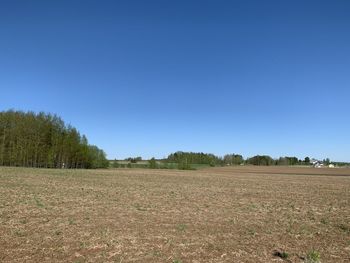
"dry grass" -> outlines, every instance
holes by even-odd
[[[107,170],[55,170],[12,168],[0,168],[0,262],[194,262],[303,262],[310,251],[318,251],[322,262],[350,262],[350,170],[340,169],[235,167],[237,168],[215,168],[197,171],[153,170],[129,169]],[[277,256],[286,254],[286,259]]]

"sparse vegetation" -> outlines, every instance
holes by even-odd
[[[40,199],[35,196],[34,199],[37,207],[42,208],[44,207],[44,205],[40,200]]]
[[[322,262],[334,262],[334,258],[343,259],[348,257],[346,248],[348,235],[347,212],[344,201],[350,199],[349,187],[350,171],[346,169],[324,170],[308,168],[239,166],[210,168],[194,171],[135,169],[107,169],[93,170],[71,169],[35,169],[0,167],[0,262],[23,261],[23,257],[34,262],[43,262],[47,258],[54,262],[125,262],[129,261],[162,263],[177,260],[190,263],[194,258],[200,262],[273,262],[277,257],[286,262],[300,262],[302,255],[306,261],[308,248],[317,247],[317,251],[322,251]],[[309,260],[318,260],[319,252],[308,255]],[[328,210],[330,206],[334,207],[330,218]],[[276,255],[273,248],[284,248],[278,250],[280,254]],[[330,223],[323,223],[322,217],[328,219]]]
[[[185,224],[178,224],[176,228],[177,228],[177,230],[181,231],[185,231],[187,227]]]
[[[308,253],[306,257],[306,263],[319,263],[320,261],[320,257],[321,259],[320,253],[317,251],[313,250],[309,252]]]

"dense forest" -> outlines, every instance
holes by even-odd
[[[26,112],[9,110],[0,112],[0,166],[7,166],[41,167],[50,168],[98,168],[107,167],[109,163],[104,152],[96,146],[88,144],[87,138],[79,133],[74,127],[65,124],[63,120],[55,115],[42,113]]]

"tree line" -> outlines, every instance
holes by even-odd
[[[222,157],[217,156],[213,154],[190,152],[185,152],[179,151],[174,153],[169,154],[167,158],[159,159],[152,158],[147,161],[143,161],[141,157],[131,157],[127,158],[120,162],[116,160],[111,162],[111,167],[118,168],[140,168],[163,169],[173,169],[188,170],[197,169],[195,168],[202,165],[215,166],[238,165],[274,166],[312,165],[312,162],[308,156],[303,159],[299,159],[296,157],[290,157],[286,156],[275,159],[267,155],[258,155],[244,159],[242,155],[238,154],[227,154]],[[347,166],[349,163],[331,162],[336,166]],[[331,163],[330,159],[326,158],[321,162],[326,166]]]
[[[200,152],[199,153],[193,152],[187,152],[177,151],[179,152],[171,153],[164,161],[169,162],[173,162],[179,164],[179,169],[190,169],[192,164],[206,164],[210,166],[227,165],[239,165],[245,162],[241,154],[226,154],[223,158],[210,153],[206,153]]]
[[[170,154],[164,161],[177,163],[186,165],[197,164],[207,164],[211,166],[230,165],[239,165],[243,164],[263,166],[280,165],[310,165],[310,158],[306,157],[302,160],[295,157],[282,157],[275,159],[267,155],[258,155],[245,159],[239,154],[227,154],[222,157],[217,156],[213,154],[202,153],[188,152],[184,152],[181,151]],[[324,160],[324,164],[329,164],[330,160],[328,158]]]
[[[197,165],[219,166],[234,165],[245,165],[268,166],[282,166],[305,165],[311,165],[312,162],[308,156],[303,159],[299,159],[296,157],[290,157],[286,156],[275,159],[267,155],[258,155],[244,159],[242,155],[238,154],[227,154],[222,157],[216,156],[212,154],[191,152],[187,152],[177,151],[179,152],[171,153],[167,158],[161,159],[150,158],[147,162],[143,161],[141,157],[129,157],[120,162],[116,160],[111,161],[111,167],[116,168],[139,168],[162,169],[170,169],[191,170],[196,169]],[[346,166],[350,163],[331,162],[338,166]],[[331,163],[328,157],[321,162],[326,166]]]
[[[273,158],[267,155],[256,155],[256,156],[249,158],[244,162],[247,164],[264,166],[279,165],[290,165],[288,166],[297,165],[310,165],[310,158],[306,156],[304,160],[299,159],[296,157],[291,157],[285,156],[287,157],[281,157],[277,159],[273,159]],[[324,163],[328,166],[329,162],[328,160],[328,164]]]
[[[40,167],[51,168],[99,168],[108,167],[109,163],[104,152],[96,146],[89,144],[85,135],[80,135],[76,128],[65,124],[63,120],[58,116],[41,112],[39,113],[9,110],[0,112],[0,166],[7,166]]]
[[[210,164],[208,165],[214,166],[220,163],[221,159],[213,154],[209,154],[200,152],[201,153],[189,152],[185,152],[179,151],[168,155],[168,156],[166,160],[167,162],[171,162],[183,164],[185,166],[188,164]]]
[[[267,155],[258,155],[245,159],[239,154],[227,154],[222,157],[217,156],[213,154],[200,152],[187,152],[180,151],[169,154],[167,158],[155,160],[155,158],[151,158],[147,163],[143,163],[134,167],[157,169],[175,169],[188,170],[195,169],[195,165],[221,166],[232,165],[254,165],[261,166],[284,165],[310,165],[311,162],[309,157],[305,157],[305,159],[301,160],[296,157],[282,157],[275,159]],[[143,159],[140,157],[130,157],[124,160],[128,162],[127,164],[120,164],[116,159],[111,166],[115,168],[122,167],[127,167],[132,168],[134,163],[135,164]],[[328,158],[324,160],[324,165],[330,162]]]

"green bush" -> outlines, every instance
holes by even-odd
[[[309,252],[306,257],[306,262],[309,263],[319,263],[320,261],[320,253],[314,250],[313,250]]]
[[[119,168],[120,166],[117,160],[114,160],[113,163],[112,167],[113,165],[113,168]]]
[[[155,159],[156,158],[151,158],[148,162],[150,170],[151,169],[157,169],[157,163]]]

